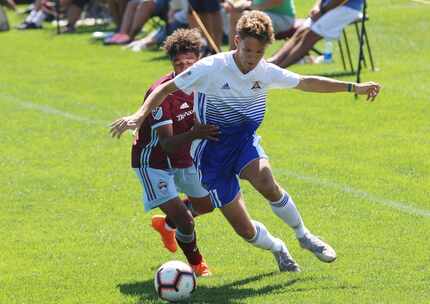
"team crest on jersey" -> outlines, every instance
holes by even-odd
[[[158,189],[159,187],[160,192],[165,193],[167,192],[167,188],[168,184],[163,180],[160,180],[158,184]]]
[[[155,120],[159,120],[161,119],[163,115],[163,111],[161,107],[158,107],[152,110],[152,115]]]
[[[261,89],[260,82],[259,81],[255,81],[251,89],[253,90],[256,89]]]

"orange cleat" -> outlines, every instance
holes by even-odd
[[[195,265],[191,265],[192,268],[196,276],[201,277],[207,277],[212,275],[206,262],[204,260],[199,264]]]
[[[159,215],[154,215],[152,218],[151,226],[159,233],[163,242],[165,248],[169,250],[171,252],[176,252],[177,249],[177,245],[175,237],[175,231],[173,230],[168,230],[165,226],[166,222],[165,220],[165,216]]]

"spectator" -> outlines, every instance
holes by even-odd
[[[19,25],[17,27],[18,30],[37,29],[41,29],[43,21],[47,18],[47,14],[43,9],[43,0],[36,0],[34,3],[33,7],[26,19]]]
[[[259,10],[265,12],[270,18],[272,22],[275,34],[278,33],[287,31],[294,25],[295,19],[295,6],[293,0],[252,0],[254,1],[242,0],[235,1],[233,0],[224,2],[224,7],[230,18],[230,22],[229,39],[230,49],[235,49],[234,41],[233,39],[236,34],[235,30],[237,22],[245,10]]]
[[[214,41],[215,45],[220,48],[222,42],[223,32],[223,23],[220,11],[221,7],[219,1],[220,0],[204,0],[206,1],[198,0],[189,0],[190,6],[194,9],[201,19],[201,20]],[[189,16],[189,23],[191,28],[199,28],[198,24],[191,14]]]
[[[2,7],[3,5],[9,8],[9,9],[16,10],[16,5],[14,1],[15,0],[0,0],[0,31],[8,31],[10,28],[8,19],[6,14]]]
[[[76,31],[75,26],[80,17],[85,5],[91,0],[60,0],[60,5],[62,9],[66,11],[67,19],[67,23],[66,27],[61,31],[64,33],[72,33]]]
[[[187,14],[188,14],[188,0],[171,0],[169,6],[168,19],[167,24],[156,29],[144,38],[130,43],[127,47],[133,51],[137,52],[144,49],[153,48],[159,47],[165,40],[165,39],[177,29],[184,28],[188,26]]]
[[[164,20],[167,20],[167,15],[169,8],[169,0],[131,0],[127,5],[123,18],[119,32],[111,37],[106,38],[104,42],[107,45],[120,45],[127,44],[134,40],[145,24],[151,17],[157,16]]]
[[[122,21],[128,2],[128,0],[108,0],[108,5],[109,9],[112,19],[116,26],[118,32],[121,25]]]
[[[338,39],[344,27],[362,16],[361,9],[362,11],[363,0],[317,0],[314,6],[309,13],[309,17],[299,29],[295,33],[292,38],[287,41],[282,48],[275,53],[268,61],[282,67],[287,67],[295,63],[305,56],[317,42],[323,38],[328,39]]]

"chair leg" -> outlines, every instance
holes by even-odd
[[[371,66],[371,70],[374,71],[375,71],[375,68],[372,54],[369,42],[367,31],[365,27],[365,26],[363,27],[364,33],[365,42],[369,57],[370,64]]]
[[[338,39],[338,44],[340,52],[342,63],[344,70],[345,71],[347,70],[344,56],[343,49],[341,41],[341,39]]]
[[[355,23],[355,28],[357,36],[357,41],[360,41],[360,34],[358,26],[358,23]],[[367,67],[367,64],[366,59],[364,53],[363,55],[363,63],[364,67],[368,68]]]
[[[351,73],[354,73],[354,67],[352,61],[351,54],[348,41],[346,34],[345,30],[344,32],[343,30],[343,37],[345,42],[346,52],[347,50],[348,60],[350,65]]]

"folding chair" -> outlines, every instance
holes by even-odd
[[[356,75],[357,82],[360,82],[360,78],[362,63],[366,68],[367,66],[366,60],[363,49],[365,43],[372,71],[376,71],[375,70],[374,62],[371,50],[368,36],[365,24],[369,19],[367,15],[367,2],[368,1],[364,0],[363,5],[362,18],[355,21],[350,24],[354,26],[359,46],[358,67],[356,71],[354,68],[349,43],[345,29],[344,29],[342,34],[344,42],[350,68],[351,73]],[[344,70],[347,70],[343,48],[342,43],[342,37],[338,41],[341,58]]]

